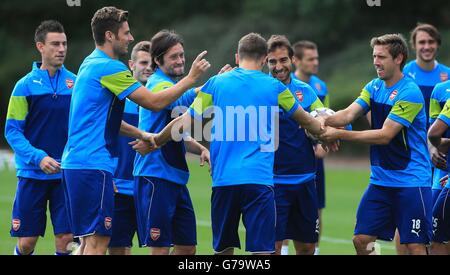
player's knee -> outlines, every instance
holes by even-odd
[[[309,244],[304,243],[304,244],[296,246],[296,254],[299,255],[314,255],[315,250],[316,246],[315,244],[307,243]]]
[[[368,244],[371,242],[371,239],[368,238],[364,236],[360,235],[354,235],[352,241],[353,239],[353,243],[355,247],[355,248],[360,249],[367,249]]]
[[[37,238],[21,238],[20,240],[19,238],[18,244],[19,250],[21,254],[26,255],[31,254],[34,250],[37,242]]]
[[[426,246],[422,244],[407,244],[408,251],[410,255],[427,255]]]
[[[56,247],[58,251],[66,251],[71,250],[71,245],[73,241],[73,235],[71,234],[59,234],[55,236],[55,241]]]
[[[195,255],[196,253],[196,246],[183,246],[181,247],[176,247],[177,253],[177,255]]]

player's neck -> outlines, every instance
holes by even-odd
[[[114,53],[113,47],[106,43],[102,46],[96,45],[97,49],[101,50],[102,51],[111,58],[116,60],[120,58],[119,57],[117,54]]]
[[[261,71],[263,67],[263,64],[257,61],[249,60],[244,59],[239,61],[239,67],[243,69],[250,70],[252,70]]]
[[[296,70],[295,72],[295,76],[300,80],[304,82],[309,83],[311,79],[311,75],[305,74],[300,70]]]
[[[56,73],[59,68],[61,68],[61,66],[54,66],[50,65],[44,61],[42,61],[42,63],[40,67],[41,70],[47,70],[50,76],[53,77]]]
[[[392,78],[388,80],[383,80],[385,81],[385,85],[388,89],[389,88],[393,86],[397,83],[402,79],[403,79],[404,75],[400,70],[399,72],[395,73],[393,77]]]
[[[437,63],[435,59],[434,59],[430,61],[425,61],[420,59],[416,59],[417,66],[418,65],[422,70],[427,71],[432,71],[436,67],[436,63]]]

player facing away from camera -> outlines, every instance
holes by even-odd
[[[205,51],[196,58],[188,75],[164,93],[152,93],[142,86],[123,63],[119,61],[119,57],[126,55],[128,51],[128,46],[133,40],[127,20],[128,12],[112,7],[104,7],[95,12],[91,22],[92,31],[96,46],[95,50],[84,60],[79,70],[79,77],[76,82],[70,108],[68,141],[65,147],[62,160],[65,193],[71,229],[75,237],[83,237],[85,245],[82,254],[105,254],[109,243],[113,224],[113,209],[114,205],[113,176],[116,166],[113,160],[117,155],[118,133],[131,137],[146,140],[150,135],[122,121],[124,104],[127,97],[134,102],[149,109],[159,111],[174,101],[188,89],[193,86],[196,81],[211,65],[202,58],[206,53]]]
[[[61,181],[60,161],[67,138],[70,100],[76,76],[66,69],[63,65],[67,52],[67,38],[63,27],[58,21],[49,20],[41,23],[37,28],[35,34],[36,46],[41,55],[41,61],[33,63],[31,72],[17,82],[11,96],[8,108],[5,132],[6,139],[15,152],[17,174],[18,180],[17,189],[13,207],[12,219],[11,236],[19,238],[14,254],[19,255],[32,255],[39,237],[44,236],[46,225],[47,203],[49,206],[55,239],[56,255],[63,255],[70,254],[68,246],[72,241],[72,236],[64,200],[64,193]]]
[[[439,194],[434,205],[433,212],[433,239],[431,247],[431,254],[436,255],[450,255],[450,248],[449,244],[450,238],[450,219],[449,215],[450,211],[450,184],[447,178],[447,182],[445,186]],[[450,122],[450,99],[448,99],[441,112],[438,117],[432,125],[428,133],[428,138],[431,144],[437,148],[444,147],[448,148],[450,145],[450,139],[444,137],[449,128]]]
[[[371,39],[373,50],[373,61],[378,77],[365,86],[359,98],[347,108],[326,119],[326,125],[340,127],[348,124],[371,110],[371,130],[363,131],[349,131],[327,127],[327,132],[320,137],[326,141],[332,141],[338,139],[370,144],[371,169],[370,184],[362,198],[357,213],[357,218],[353,241],[357,254],[368,254],[372,252],[368,249],[377,239],[392,240],[397,227],[399,231],[401,244],[405,244],[409,254],[427,254],[426,245],[430,243],[432,233],[431,218],[432,207],[430,182],[431,178],[431,167],[427,150],[425,102],[418,86],[409,78],[403,75],[402,69],[407,59],[407,45],[403,37],[397,34],[389,34]]]
[[[325,82],[318,78],[317,75],[319,71],[319,54],[317,45],[311,41],[303,40],[294,44],[293,47],[294,52],[293,63],[295,66],[295,70],[292,74],[291,77],[302,81],[311,86],[325,107],[329,108],[330,107],[328,90]],[[323,223],[322,222],[322,213],[325,206],[325,176],[324,159],[326,153],[321,146],[314,146],[317,160],[316,169],[317,169],[316,176],[316,184],[319,207],[319,214],[320,232],[322,232]],[[319,243],[317,243],[315,254],[319,255]],[[286,250],[288,246],[284,246],[283,249]]]
[[[134,184],[133,170],[135,157],[136,153],[129,144],[134,139],[124,136],[119,136],[118,149],[117,167],[114,174],[113,180],[117,189],[114,198],[114,217],[115,223],[112,229],[112,234],[109,246],[109,255],[131,255],[132,240],[137,230],[137,226],[135,204],[133,196]],[[141,84],[145,86],[149,77],[152,74],[150,48],[152,44],[148,41],[141,41],[134,46],[131,53],[131,58],[128,62],[129,67],[133,73],[133,77]],[[123,121],[133,126],[138,127],[139,117],[139,106],[131,100],[126,99],[123,117]]]
[[[276,215],[276,254],[281,254],[283,239],[293,239],[297,255],[314,255],[319,233],[318,202],[315,179],[316,175],[316,161],[313,142],[307,137],[304,129],[298,127],[297,122],[288,116],[285,112],[281,110],[279,126],[279,149],[275,152],[274,169],[274,176]],[[286,36],[274,35],[268,41],[268,52],[267,63],[271,75],[286,85],[305,111],[310,112],[318,108],[324,107],[312,88],[306,83],[291,77],[293,50]]]
[[[144,156],[136,155],[134,166],[135,186],[135,200],[137,209],[138,231],[140,246],[150,247],[152,255],[168,255],[173,245],[172,255],[195,255],[197,242],[195,214],[187,185],[189,177],[189,171],[185,157],[186,151],[199,155],[202,166],[205,161],[209,164],[209,151],[193,139],[177,142],[173,141],[166,144],[159,149]],[[177,80],[184,75],[185,58],[184,51],[184,43],[181,37],[173,31],[162,30],[153,36],[151,49],[153,74],[149,79],[146,87],[153,93],[166,93],[166,90],[176,84]],[[139,114],[139,128],[144,131],[151,132],[159,132],[173,119],[185,112],[193,102],[196,96],[195,90],[191,89],[178,99],[159,112],[148,110],[140,107]]]
[[[425,101],[427,118],[427,129],[433,123],[440,111],[434,110],[435,115],[434,119],[431,119],[431,111],[437,107],[435,99],[433,99],[432,92],[437,84],[447,81],[450,71],[448,67],[440,63],[436,60],[439,48],[442,42],[440,33],[433,25],[420,23],[411,31],[410,39],[410,43],[416,54],[416,59],[408,63],[403,70],[404,74],[412,78],[419,87],[423,95]],[[434,168],[432,189],[433,197],[437,198],[442,188],[439,181],[442,177],[446,175],[446,172],[439,169]],[[430,158],[435,159],[445,152],[441,152],[429,143]],[[404,246],[400,246],[398,242],[398,237],[396,234],[396,246],[398,254],[402,255],[407,253]],[[439,102],[441,109],[445,103],[445,100]]]
[[[177,137],[172,135],[189,129],[194,120],[210,117],[209,111],[214,111],[211,148],[212,177],[213,186],[211,212],[213,236],[213,247],[217,255],[229,255],[234,253],[234,248],[240,248],[238,228],[241,215],[246,231],[246,250],[254,254],[270,254],[275,252],[275,207],[273,185],[273,167],[275,144],[274,134],[276,130],[273,124],[279,106],[299,124],[312,133],[317,134],[324,131],[320,121],[313,118],[302,109],[285,85],[261,71],[266,61],[267,41],[258,34],[250,33],[240,39],[236,59],[239,67],[231,71],[211,78],[201,89],[194,102],[186,113],[173,121],[154,137],[155,144],[159,146]]]

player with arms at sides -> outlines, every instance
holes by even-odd
[[[118,59],[127,54],[129,45],[133,40],[127,19],[129,13],[114,7],[104,7],[95,12],[91,22],[92,31],[96,46],[95,50],[85,59],[80,67],[79,74],[71,102],[69,122],[69,135],[62,159],[62,164],[66,199],[72,231],[75,237],[83,237],[85,245],[82,254],[105,254],[109,244],[113,223],[114,194],[113,187],[113,174],[116,168],[113,160],[117,155],[117,144],[119,131],[123,135],[144,140],[148,139],[150,135],[122,121],[125,98],[129,99],[143,107],[157,111],[161,110],[177,99],[187,90],[192,87],[197,80],[210,66],[206,60],[202,59],[206,52],[201,53],[194,61],[191,70],[188,75],[164,93],[151,93],[136,80],[126,66]]]
[[[254,254],[271,254],[275,252],[275,206],[273,186],[273,166],[275,145],[273,120],[267,108],[274,108],[278,114],[278,105],[300,125],[313,134],[325,132],[321,122],[313,118],[301,108],[287,87],[277,80],[261,72],[267,57],[267,41],[258,34],[250,33],[240,39],[236,56],[236,63],[240,66],[229,72],[211,78],[201,89],[194,102],[186,113],[174,120],[158,134],[154,136],[154,141],[157,146],[161,146],[173,139],[178,139],[178,134],[189,130],[194,119],[201,120],[211,115],[210,111],[214,112],[211,147],[212,178],[213,186],[211,211],[213,236],[213,248],[218,255],[234,255],[234,248],[240,248],[238,228],[241,215],[246,231],[246,250]],[[266,109],[258,114],[248,114],[253,110]]]
[[[448,175],[440,181],[445,185],[439,194],[434,205],[433,212],[433,239],[431,247],[431,254],[436,255],[450,255],[450,248],[448,243],[450,240],[450,219],[449,215],[450,211],[450,184],[448,181]],[[449,129],[450,121],[450,100],[448,100],[435,122],[432,124],[428,133],[428,138],[431,144],[437,148],[444,147],[448,148],[450,145],[450,139],[444,137]]]
[[[33,62],[32,71],[18,81],[12,93],[9,103],[5,131],[5,138],[15,152],[18,183],[13,207],[11,237],[19,237],[14,254],[19,255],[32,255],[39,237],[44,236],[47,219],[46,215],[48,202],[55,236],[56,255],[69,255],[68,246],[73,240],[70,228],[64,200],[64,193],[61,181],[60,161],[67,138],[70,101],[76,76],[66,69],[63,65],[67,52],[67,38],[63,27],[58,21],[49,20],[41,23],[37,28],[35,34],[36,47],[41,55],[41,62]]]
[[[189,178],[189,171],[185,157],[186,151],[200,156],[201,166],[205,162],[209,163],[209,151],[193,139],[178,142],[172,141],[166,144],[159,149],[144,156],[136,155],[134,166],[135,186],[135,196],[138,218],[138,231],[140,246],[150,247],[152,255],[168,255],[173,245],[172,255],[195,255],[197,242],[195,214],[187,185]],[[153,93],[166,93],[168,88],[176,84],[178,79],[183,76],[185,64],[184,43],[181,37],[173,31],[161,30],[151,40],[152,68],[155,72],[149,79],[146,87]],[[139,129],[148,132],[159,132],[172,120],[180,114],[184,113],[193,102],[196,96],[195,90],[191,89],[167,107],[158,112],[140,108],[139,113]]]
[[[133,173],[134,161],[136,153],[129,144],[134,139],[124,136],[119,136],[119,146],[117,162],[117,167],[115,171],[113,180],[117,190],[114,197],[114,217],[115,221],[109,246],[109,255],[131,255],[132,241],[137,228],[135,204],[133,196],[134,192],[134,180]],[[133,77],[141,83],[141,85],[145,86],[149,77],[152,74],[150,50],[151,44],[149,41],[141,41],[134,46],[131,53],[131,58],[128,62],[129,67],[133,73]],[[138,127],[139,117],[139,106],[131,100],[126,99],[123,117],[123,121],[133,126]]]
[[[430,183],[431,177],[431,166],[427,150],[425,102],[418,86],[408,77],[404,76],[402,70],[408,55],[407,45],[403,37],[397,34],[387,34],[370,40],[373,51],[373,61],[378,77],[365,86],[359,98],[347,108],[326,119],[326,125],[340,127],[350,123],[371,110],[371,130],[361,131],[349,131],[327,127],[327,132],[319,137],[326,141],[343,140],[371,144],[371,173],[369,186],[362,198],[357,213],[357,218],[353,241],[358,255],[371,254],[370,245],[378,239],[392,240],[397,227],[400,234],[400,243],[406,245],[409,254],[427,254],[426,246],[430,243],[432,231],[431,220],[432,207]]]
[[[291,76],[293,79],[297,79],[306,83],[312,87],[320,100],[326,108],[330,108],[330,103],[328,89],[325,82],[318,77],[317,76],[319,69],[319,54],[317,45],[313,41],[302,40],[293,45],[294,52],[293,63],[295,66],[295,70]],[[316,169],[317,169],[316,176],[316,184],[319,207],[319,221],[320,231],[321,233],[323,228],[322,217],[322,213],[325,206],[325,176],[324,159],[326,153],[321,146],[316,146],[314,147],[317,160]],[[318,241],[315,253],[317,256],[319,253],[319,243]],[[287,245],[282,248],[287,250]],[[319,240],[320,238],[320,233],[319,232]]]
[[[304,129],[298,127],[298,123],[282,111],[280,115],[279,130],[279,149],[275,152],[274,169],[274,177],[276,212],[276,254],[281,254],[282,242],[286,239],[293,239],[297,255],[314,255],[319,232],[318,207],[318,201],[315,181],[316,173],[316,161],[313,142],[307,137]],[[268,41],[268,55],[267,62],[270,74],[287,86],[302,108],[307,112],[324,107],[314,91],[308,84],[291,77],[293,50],[289,41],[285,36],[273,35]]]

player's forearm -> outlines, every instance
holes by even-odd
[[[293,113],[292,117],[299,125],[314,135],[318,135],[324,132],[320,121],[314,118],[306,112],[303,108],[300,107]]]
[[[326,126],[337,127],[344,127],[352,122],[352,117],[348,115],[346,111],[344,110],[342,110],[335,113],[335,114],[331,116],[326,119],[325,124]]]
[[[187,151],[193,154],[199,155],[205,150],[207,150],[207,148],[202,145],[198,142],[191,138],[187,138],[189,139],[184,141],[186,148]]]
[[[124,121],[121,122],[120,133],[121,135],[133,138],[140,139],[141,139],[144,132],[141,130],[129,124]]]
[[[360,143],[372,145],[388,145],[391,140],[392,139],[385,134],[384,133],[382,129],[375,130],[357,131],[349,131],[341,129],[337,129],[338,133],[339,139],[346,141],[350,141]]]
[[[19,155],[26,163],[30,164],[37,165],[41,162],[44,157],[49,156],[46,152],[33,146],[26,138],[23,133],[23,131],[18,129],[12,126],[7,122],[6,127],[5,137],[8,143],[17,155]]]
[[[181,138],[184,132],[189,130],[191,126],[192,120],[189,114],[188,113],[184,113],[183,115],[171,121],[160,133],[155,136],[155,141],[158,146],[161,146],[171,140],[181,140]]]
[[[146,106],[142,106],[153,111],[160,111],[175,101],[193,86],[196,82],[189,77],[185,77],[176,84],[175,85],[164,90],[164,92],[158,93],[148,93],[152,95],[151,102],[148,103],[152,105],[152,108],[147,108]]]

